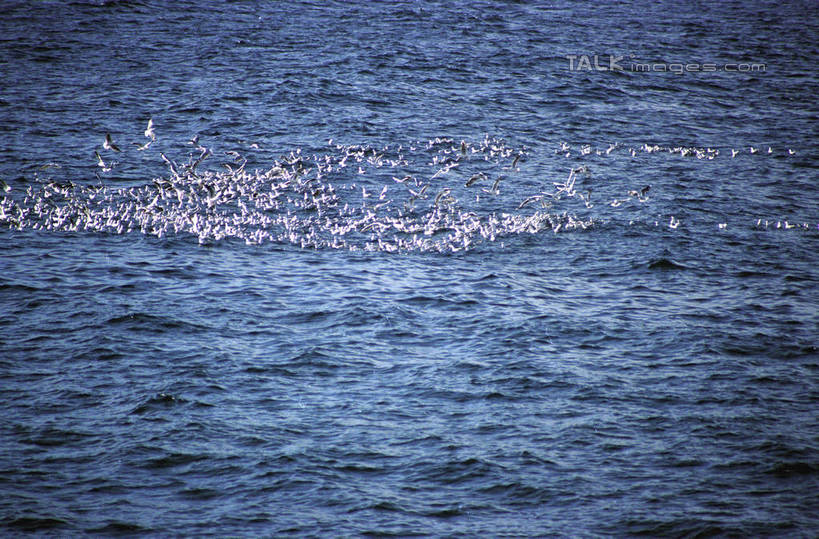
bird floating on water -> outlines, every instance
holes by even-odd
[[[636,190],[632,190],[628,191],[628,195],[633,197],[637,197],[641,202],[647,200],[647,192],[651,189],[651,185],[647,185],[638,191]]]

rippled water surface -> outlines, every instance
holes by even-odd
[[[819,190],[815,59],[819,24],[813,4],[758,2],[577,5],[573,3],[228,3],[106,2],[5,3],[0,30],[0,477],[0,523],[6,535],[333,535],[813,536],[819,527],[819,350]]]

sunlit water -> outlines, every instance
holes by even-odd
[[[0,521],[6,534],[292,535],[813,535],[819,525],[818,378],[819,297],[815,74],[817,22],[810,5],[748,4],[578,7],[572,4],[232,4],[217,8],[145,2],[10,3],[2,20],[0,116],[0,384]],[[634,65],[716,64],[716,71],[635,71]],[[764,69],[726,71],[725,64],[764,64]],[[601,70],[619,57],[623,70]]]

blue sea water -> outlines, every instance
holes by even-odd
[[[4,535],[428,536],[814,536],[819,528],[819,247],[818,42],[819,20],[814,2],[680,2],[579,4],[571,2],[259,2],[112,1],[4,2],[0,26],[0,467],[0,523]],[[107,132],[120,152],[102,147]]]

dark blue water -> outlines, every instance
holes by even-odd
[[[819,159],[817,155],[819,20],[814,2],[634,3],[285,3],[240,2],[214,6],[188,2],[3,2],[0,35],[0,520],[4,535],[331,535],[814,536],[819,528]],[[102,146],[107,132],[120,152]]]

